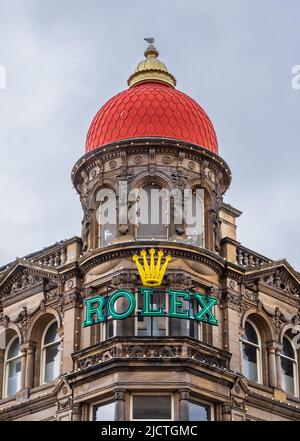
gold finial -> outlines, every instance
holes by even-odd
[[[159,52],[154,45],[154,38],[150,37],[143,39],[149,44],[144,53],[146,59],[140,62],[136,68],[133,74],[129,77],[128,82],[128,86],[130,87],[142,82],[148,82],[150,81],[159,82],[175,87],[176,85],[176,80],[174,76],[169,72],[165,64],[158,59]]]

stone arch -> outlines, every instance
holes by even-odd
[[[299,345],[300,343],[300,324],[297,325],[292,323],[293,322],[288,322],[290,323],[286,323],[281,329],[278,338],[279,343],[281,343],[282,345],[284,335],[287,334],[291,334],[293,339],[293,336],[297,338],[298,342]],[[291,332],[294,328],[295,332],[296,333]],[[299,338],[297,337],[299,334]]]
[[[170,176],[163,172],[159,171],[155,171],[155,174],[152,176],[150,175],[148,170],[143,170],[134,177],[131,183],[130,187],[130,191],[133,190],[140,188],[147,183],[151,183],[152,179],[153,181],[154,179],[157,184],[162,186],[166,184],[169,191],[170,191],[176,188],[176,187],[173,181],[170,177]]]
[[[248,319],[256,325],[264,340],[267,341],[276,340],[276,333],[272,323],[269,317],[263,311],[259,311],[255,308],[248,308],[242,317],[241,322],[242,328],[244,328],[246,320]]]

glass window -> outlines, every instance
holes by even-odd
[[[243,373],[248,379],[260,383],[260,347],[258,334],[255,329],[253,325],[246,321],[245,328],[245,334],[242,340],[243,354]]]
[[[141,312],[143,305],[143,296],[139,294],[137,296],[138,309],[137,316],[137,335],[141,337],[150,336],[166,336],[166,316],[160,316],[157,317],[153,316],[142,316]],[[166,309],[166,294],[164,290],[160,290],[156,289],[153,293],[151,297],[151,304],[150,306],[152,310],[156,310],[161,308]]]
[[[209,406],[198,403],[199,402],[190,401],[189,404],[189,421],[208,421],[211,419],[210,414],[210,408]]]
[[[146,239],[166,239],[168,234],[168,214],[169,212],[167,192],[158,186],[153,184],[154,185],[146,185],[139,191],[137,201],[137,215],[138,219],[137,238]]]
[[[93,420],[96,421],[114,421],[115,417],[115,402],[113,401],[94,406],[93,411]]]
[[[59,339],[57,322],[55,321],[49,325],[45,333],[42,344],[43,375],[42,382],[47,383],[53,380],[58,377],[60,369],[60,339]]]
[[[172,416],[171,405],[172,399],[171,395],[155,395],[151,396],[147,395],[133,395],[133,401],[132,418],[139,420],[171,420]]]
[[[185,319],[179,318],[169,317],[169,336],[188,336],[198,340],[202,340],[202,325],[199,321],[192,319]],[[192,317],[198,312],[199,308],[196,299],[192,298],[190,301],[184,300],[182,310],[189,309]]]
[[[287,337],[283,337],[283,350],[281,356],[281,369],[282,375],[283,387],[286,392],[291,395],[296,395],[297,391],[297,363],[294,349],[290,341]]]
[[[96,218],[98,225],[98,246],[103,246],[110,245],[112,241],[116,239],[117,235],[117,218],[116,199],[114,191],[110,189],[106,188],[101,188],[97,193],[96,200],[99,201],[98,209],[96,211]]]
[[[204,194],[203,189],[198,189],[193,190],[191,197],[185,197],[185,211],[184,216],[186,225],[185,232],[187,241],[193,244],[196,244],[203,247],[204,239]]]
[[[21,384],[21,354],[20,350],[19,339],[15,338],[8,347],[6,355],[5,366],[5,395],[10,396],[14,395],[20,390]]]

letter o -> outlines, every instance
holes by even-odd
[[[115,319],[123,319],[128,317],[135,309],[136,305],[136,301],[134,296],[132,292],[125,290],[119,290],[114,293],[108,298],[107,307],[107,314]],[[114,308],[115,303],[120,297],[124,297],[127,298],[128,302],[128,306],[126,310],[121,313],[116,312],[115,307]]]

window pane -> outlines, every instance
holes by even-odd
[[[283,381],[283,386],[285,391],[290,394],[293,395],[295,394],[294,383],[294,364],[292,361],[282,357],[281,360],[282,377]]]
[[[158,186],[150,185],[142,188],[138,196],[137,210],[139,222],[139,226],[137,230],[137,234],[138,238],[148,239],[155,238],[167,238],[167,229],[166,225],[168,221],[167,213],[168,211],[168,202],[166,199],[166,192]]]
[[[295,359],[295,356],[293,348],[289,340],[285,337],[283,339],[283,354],[288,357],[294,359]]]
[[[138,298],[138,308],[139,308],[137,320],[138,336],[166,336],[166,318],[162,316],[160,317],[152,317],[142,316],[141,311],[140,311],[143,307],[143,296],[139,295]],[[150,308],[153,310],[157,310],[161,308],[165,309],[166,296],[165,291],[158,291],[153,293],[151,297],[151,301]]]
[[[258,382],[258,376],[257,355],[257,348],[254,347],[246,343],[243,343],[243,365],[244,375],[249,379],[253,381]]]
[[[48,344],[55,341],[59,340],[58,331],[57,333],[58,329],[57,322],[54,322],[48,329],[45,336],[44,341],[44,345]]]
[[[246,322],[245,327],[245,334],[243,338],[243,340],[245,340],[258,345],[258,338],[256,332],[253,327],[250,323]]]
[[[144,420],[146,419],[150,420],[167,419],[171,419],[171,396],[137,396],[133,396],[133,419],[140,419]]]
[[[201,246],[203,245],[203,238],[204,234],[203,227],[204,227],[203,222],[203,190],[197,188],[197,194],[193,193],[191,198],[185,198],[185,213],[186,227],[185,232],[187,241],[191,243],[197,244]]]
[[[100,225],[100,245],[105,246],[105,245],[109,245],[116,237],[116,226],[115,224],[111,224],[105,223],[107,224]]]
[[[170,317],[169,320],[169,335],[172,336],[192,336],[194,335],[190,335],[190,320]]]
[[[205,406],[197,403],[195,402],[189,402],[189,420],[192,421],[209,421],[210,419],[210,410],[209,406]]]
[[[108,339],[116,336],[116,321],[113,319],[111,318],[107,320],[106,333],[107,334],[106,337]]]
[[[20,354],[19,341],[17,337],[12,343],[10,346],[7,356],[7,360],[11,359],[12,358],[16,357]]]
[[[8,363],[7,368],[8,368],[7,381],[7,395],[9,396],[14,395],[20,388],[21,384],[21,358],[18,358]]]
[[[50,346],[45,349],[45,367],[44,382],[46,383],[53,380],[59,375],[60,353],[60,344],[58,343]]]
[[[114,402],[110,402],[102,405],[95,406],[94,409],[94,418],[93,416],[94,421],[114,421],[115,404]]]

